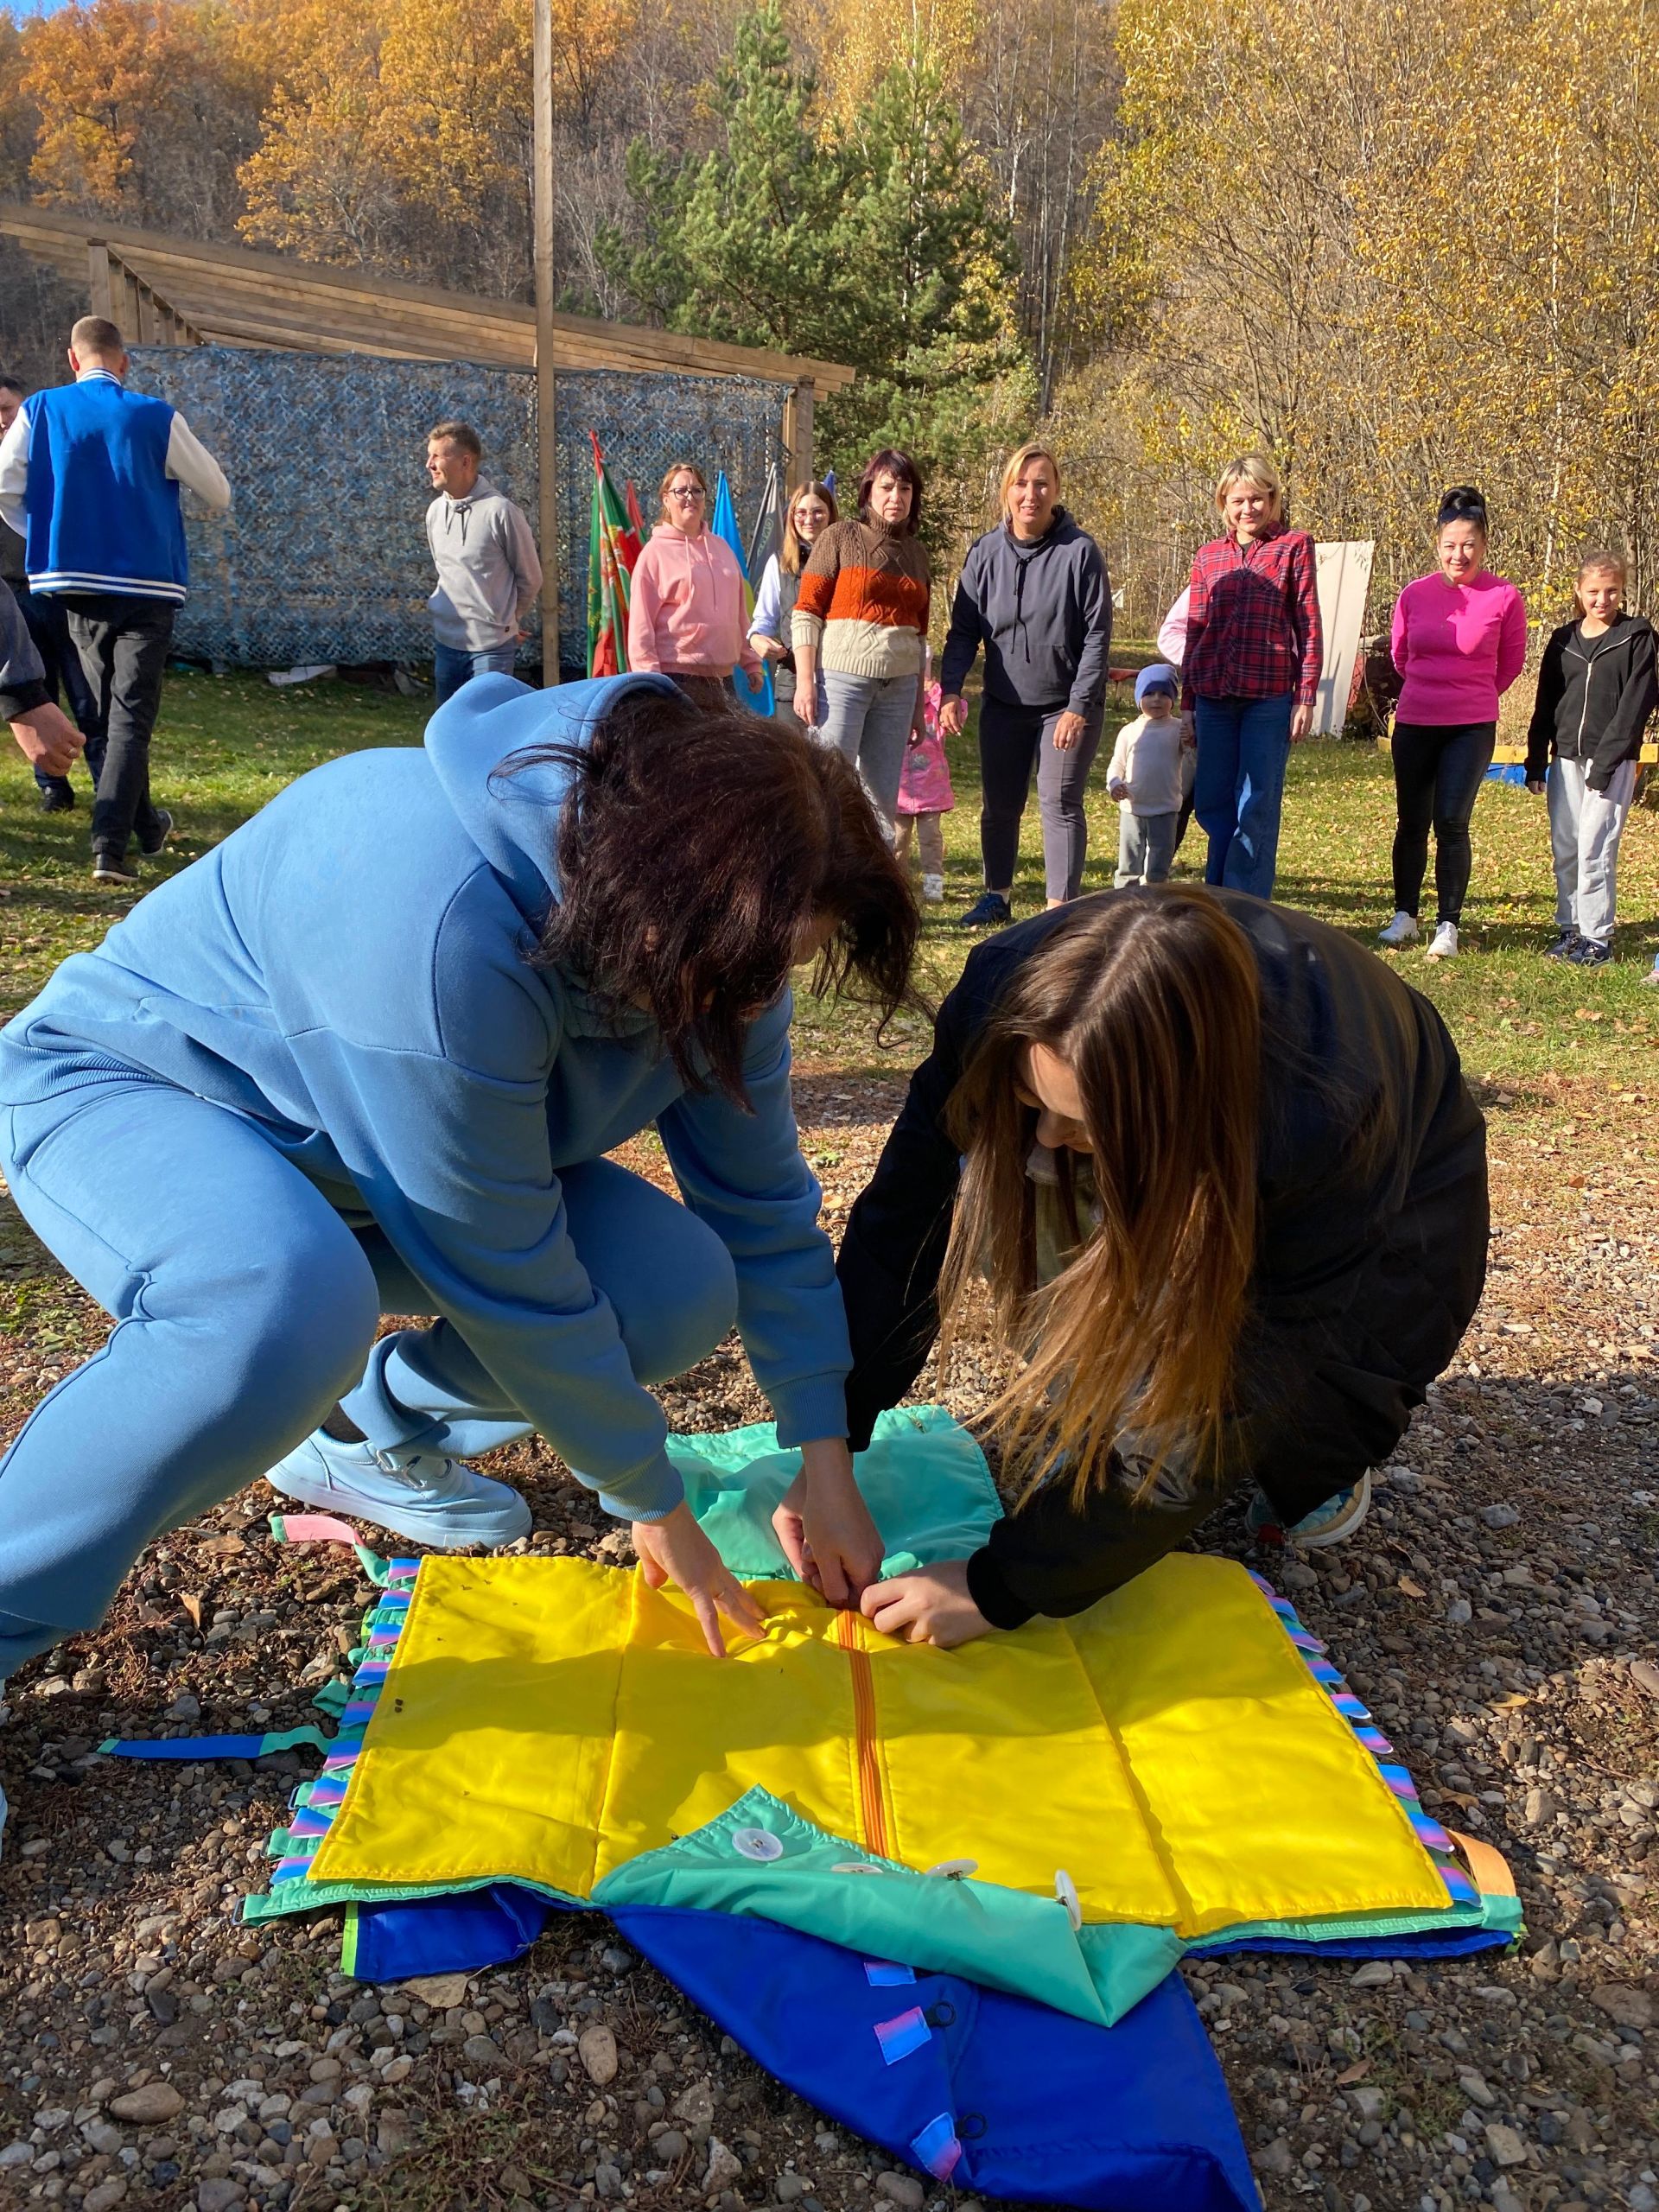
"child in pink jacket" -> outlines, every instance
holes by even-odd
[[[908,860],[913,825],[922,869],[923,899],[928,904],[943,902],[944,861],[943,814],[954,809],[954,793],[940,728],[941,685],[936,678],[928,682],[924,691],[925,734],[910,741],[902,763],[896,815],[895,853],[901,861]]]
[[[708,526],[709,496],[706,480],[696,465],[682,461],[671,467],[660,484],[661,518],[638,558],[632,577],[627,642],[629,668],[667,674],[695,697],[710,704],[726,689],[736,664],[758,677],[761,665],[747,639],[745,577],[732,549]]]

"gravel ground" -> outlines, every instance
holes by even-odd
[[[1530,1931],[1519,1957],[1396,1968],[1238,1958],[1188,1972],[1221,2056],[1268,2205],[1358,2212],[1659,2208],[1659,1992],[1655,1946],[1659,1860],[1659,1607],[1650,1562],[1659,1523],[1658,1192],[1648,1096],[1566,1084],[1491,1096],[1497,1236],[1487,1302],[1461,1355],[1380,1483],[1372,1519],[1352,1543],[1308,1561],[1265,1561],[1408,1759],[1432,1811],[1498,1844],[1517,1874]],[[653,2206],[966,2206],[832,2129],[760,2071],[592,1918],[562,1921],[519,1967],[469,1980],[371,1991],[337,1974],[338,1918],[256,1933],[236,1918],[304,1761],[172,1768],[98,1760],[103,1735],[294,1726],[354,1640],[365,1588],[343,1553],[276,1550],[264,1535],[270,1496],[252,1491],[145,1554],[106,1625],[16,1678],[0,1765],[12,1802],[0,1886],[0,2205],[423,2212],[614,2198]],[[0,1278],[20,1294],[0,1358],[9,1436],[41,1389],[99,1340],[102,1322],[46,1265],[13,1219],[0,1227]],[[876,1152],[899,1087],[838,1077],[802,1082],[801,1119],[837,1227]],[[499,1457],[537,1506],[533,1550],[626,1559],[627,1543],[535,1445]],[[739,1356],[727,1349],[665,1395],[677,1426],[715,1429],[761,1411]],[[1207,1532],[1211,1548],[1243,1552],[1234,1515]]]

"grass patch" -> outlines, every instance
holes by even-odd
[[[1388,958],[1442,1008],[1473,1075],[1492,1084],[1523,1086],[1547,1073],[1597,1076],[1633,1089],[1650,1073],[1659,1027],[1659,993],[1642,988],[1659,944],[1659,812],[1637,807],[1624,836],[1618,961],[1584,973],[1538,957],[1551,931],[1554,899],[1543,803],[1510,785],[1484,784],[1474,817],[1475,869],[1465,922],[1465,957],[1435,967],[1416,949]],[[237,827],[294,776],[334,755],[372,746],[418,743],[429,709],[421,702],[334,683],[278,691],[254,676],[169,677],[153,752],[156,798],[175,812],[179,834],[160,861],[143,864],[147,886],[166,879]],[[1388,758],[1369,747],[1318,741],[1293,753],[1280,858],[1279,895],[1370,944],[1391,910],[1388,861],[1395,818]],[[0,759],[0,1012],[25,1003],[67,955],[92,946],[133,900],[91,882],[85,772],[75,814],[40,816],[26,766],[13,748]],[[973,942],[956,924],[979,890],[977,760],[972,727],[950,747],[957,807],[946,819],[946,904],[926,911],[918,982],[935,1000],[951,986]],[[880,1048],[861,1009],[802,1003],[798,1020],[798,1056],[822,1071],[902,1075],[926,1050],[927,1024],[901,1015]],[[1091,785],[1086,890],[1109,887],[1116,857],[1117,809],[1104,794],[1103,762]],[[1043,904],[1040,843],[1034,796],[1024,827],[1014,898],[1018,915]],[[1180,879],[1200,874],[1204,839],[1194,829],[1176,866]],[[1107,742],[1134,707],[1121,688],[1108,710]],[[365,821],[364,838],[397,836],[395,822]]]

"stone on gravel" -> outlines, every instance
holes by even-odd
[[[664,2166],[671,2165],[684,2154],[688,2147],[687,2137],[677,2130],[670,2128],[654,2139],[651,2147],[654,2157]]]
[[[1659,1700],[1659,1666],[1643,1659],[1631,1662],[1630,1672],[1633,1681],[1649,1695]]]
[[[1519,1510],[1512,1505],[1506,1503],[1499,1503],[1480,1508],[1478,1516],[1489,1529],[1502,1530],[1516,1525],[1522,1518]]]
[[[729,2188],[742,2177],[743,2169],[741,2159],[716,2137],[711,2137],[709,2146],[709,2162],[700,2186],[706,2196]]]
[[[83,2199],[81,2212],[111,2212],[128,2195],[129,2183],[124,2176],[115,2176],[94,2186]]]
[[[578,2056],[591,2082],[597,2087],[603,2088],[615,2079],[619,2068],[618,2052],[614,2037],[611,2030],[601,2023],[594,2022],[581,2031],[577,2044]]]
[[[1644,2031],[1654,2026],[1656,2016],[1655,1999],[1647,1991],[1623,1985],[1609,1984],[1595,1987],[1591,1993],[1591,2001],[1619,2025]]]
[[[1522,1818],[1525,1825],[1531,1828],[1552,1823],[1558,1809],[1556,1800],[1548,1790],[1535,1786],[1528,1791],[1523,1804]]]
[[[1274,2176],[1286,2176],[1292,2171],[1294,2161],[1291,2147],[1286,2138],[1281,2136],[1253,2155],[1253,2164],[1262,2172]]]
[[[410,1995],[435,2010],[445,2010],[461,2004],[466,1994],[470,1977],[463,1973],[415,1979],[404,1984],[404,1987]]]
[[[1381,1987],[1390,1985],[1394,1979],[1394,1967],[1386,1961],[1372,1961],[1362,1965],[1351,1978],[1351,1986],[1357,1988]]]
[[[911,2212],[919,2212],[925,2200],[925,2193],[922,2183],[912,2176],[889,2171],[877,2173],[874,2181],[875,2196]]]
[[[1507,2168],[1524,2164],[1527,2155],[1526,2145],[1516,2128],[1502,2122],[1486,2122],[1484,2130],[1491,2156],[1499,2166]]]
[[[135,2126],[155,2125],[170,2120],[184,2109],[185,2100],[177,2089],[165,2081],[155,2081],[110,2101],[108,2108],[114,2118]]]

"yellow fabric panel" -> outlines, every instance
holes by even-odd
[[[1065,1622],[1036,1620],[1013,1635],[992,1635],[950,1652],[896,1643],[861,1624],[869,1649],[895,1834],[891,1855],[919,1868],[956,1857],[977,1859],[979,1879],[1052,1897],[1057,1869],[1071,1875],[1087,1919],[1173,1926],[1179,1919],[1179,1895],[1141,1815],[1135,1784]]]
[[[1185,1936],[1202,1936],[1238,1921],[1309,1917],[1387,1909],[1443,1910],[1447,1894],[1403,1811],[1245,1573],[1229,1560],[1173,1554],[1068,1625],[1142,1794],[1144,1817],[1183,1893],[1176,1924]]]
[[[632,1645],[622,1671],[609,1789],[600,1818],[597,1880],[617,1865],[706,1824],[760,1783],[832,1833],[861,1840],[853,1770],[853,1700],[847,1656],[830,1642],[835,1617],[813,1593],[795,1582],[752,1583],[769,1623],[764,1643],[729,1637],[727,1662],[711,1662],[696,1618],[677,1590],[652,1591],[639,1581]]]
[[[1081,1617],[986,1637],[950,1654],[891,1642],[793,1582],[752,1584],[769,1621],[764,1640],[735,1639],[727,1663],[708,1658],[694,1615],[677,1591],[650,1592],[640,1577],[573,1560],[427,1560],[342,1808],[313,1860],[313,1879],[418,1884],[514,1876],[583,1897],[613,1868],[706,1824],[759,1784],[821,1828],[921,1870],[950,1858],[977,1860],[979,1878],[1047,1897],[1062,1867],[1076,1884],[1086,1920],[1172,1926],[1190,1937],[1237,1922],[1446,1905],[1445,1889],[1402,1809],[1241,1567],[1177,1554]]]
[[[450,1883],[510,1873],[580,1896],[594,1880],[595,1818],[613,1756],[615,1707],[638,1578],[575,1561],[434,1557],[424,1559],[402,1633],[342,1809],[313,1859],[313,1879]]]

